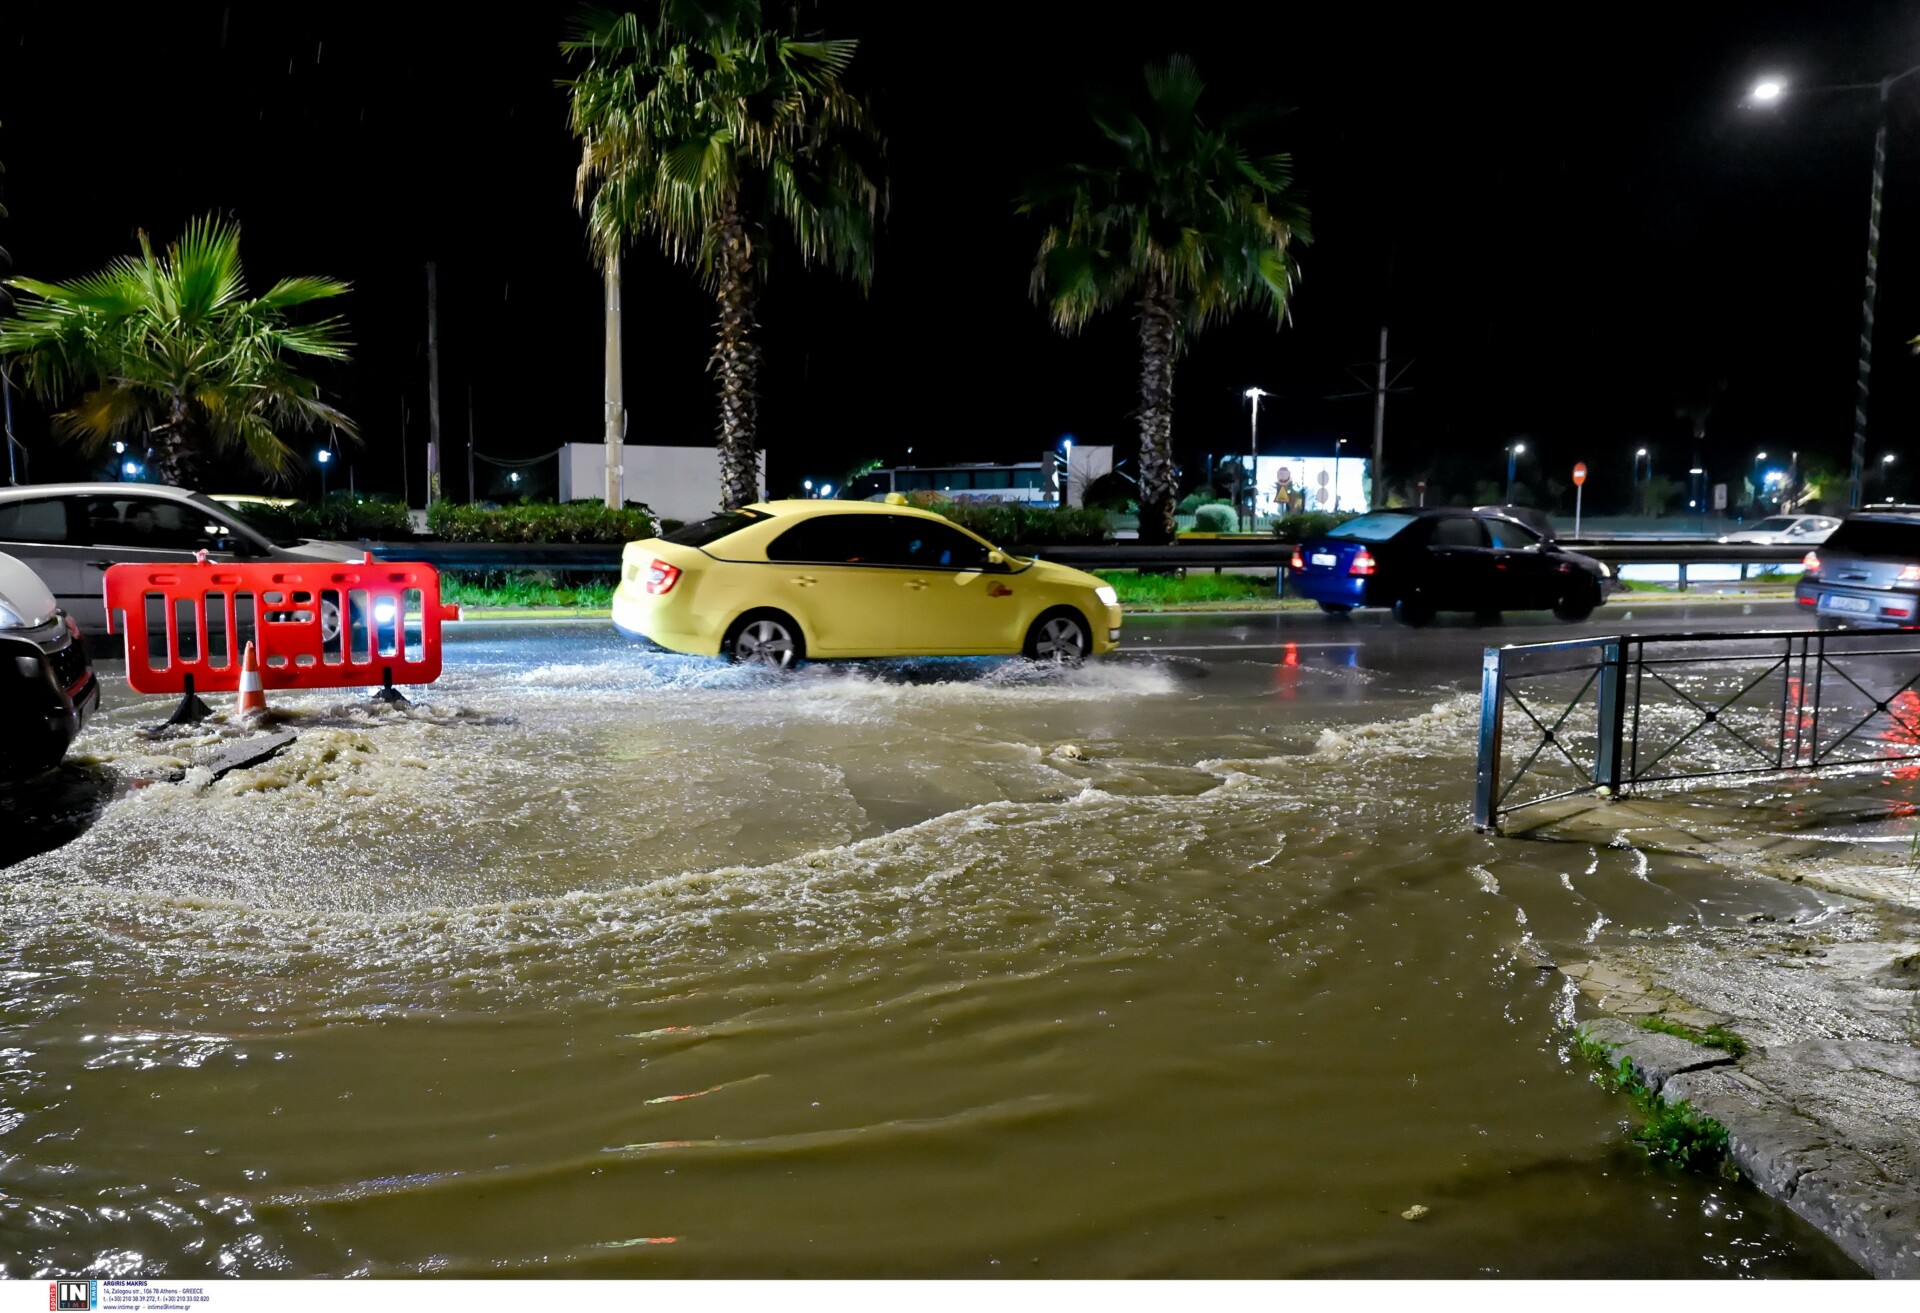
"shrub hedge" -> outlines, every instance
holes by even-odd
[[[951,503],[931,507],[956,523],[1001,547],[1014,548],[1098,544],[1110,540],[1108,513],[1096,508],[1068,508],[1036,507],[1018,503]]]
[[[429,529],[439,538],[453,542],[530,543],[621,543],[656,536],[656,520],[649,510],[638,508],[609,509],[597,502],[573,502],[562,505],[527,503],[491,509],[443,501],[434,503],[428,512]]]
[[[1213,533],[1232,533],[1238,528],[1238,518],[1233,508],[1213,503],[1200,505],[1195,512],[1195,529],[1200,532]]]
[[[1281,542],[1296,543],[1325,534],[1333,528],[1356,517],[1356,512],[1303,511],[1275,518],[1272,523],[1274,537]]]

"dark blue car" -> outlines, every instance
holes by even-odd
[[[1289,567],[1293,591],[1339,616],[1359,607],[1390,607],[1402,623],[1424,625],[1439,611],[1466,611],[1485,617],[1507,610],[1546,610],[1567,621],[1585,620],[1602,601],[1613,583],[1607,565],[1564,549],[1508,516],[1460,509],[1382,510],[1363,515],[1297,547]]]

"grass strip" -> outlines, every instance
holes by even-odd
[[[1594,1039],[1583,1030],[1575,1032],[1574,1049],[1596,1068],[1598,1082],[1608,1091],[1626,1093],[1640,1121],[1630,1139],[1653,1159],[1674,1164],[1682,1169],[1737,1179],[1738,1173],[1728,1157],[1728,1134],[1723,1124],[1693,1109],[1685,1100],[1670,1103],[1640,1080],[1628,1058],[1616,1058],[1614,1047]],[[1686,1028],[1667,1030],[1665,1026],[1646,1027],[1680,1035]]]

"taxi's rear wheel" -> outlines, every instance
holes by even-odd
[[[730,661],[740,664],[760,665],[775,669],[789,669],[804,659],[805,645],[799,626],[786,614],[773,611],[749,612],[736,621],[723,641],[722,650]]]
[[[1030,629],[1024,645],[1024,654],[1031,659],[1071,665],[1080,664],[1092,651],[1092,636],[1084,620],[1071,610],[1062,608],[1043,614]]]

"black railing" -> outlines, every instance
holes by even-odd
[[[1608,637],[1487,649],[1483,660],[1480,744],[1473,817],[1477,829],[1497,829],[1505,816],[1524,808],[1579,794],[1618,795],[1647,787],[1728,776],[1823,770],[1920,759],[1920,631],[1794,632]]]

